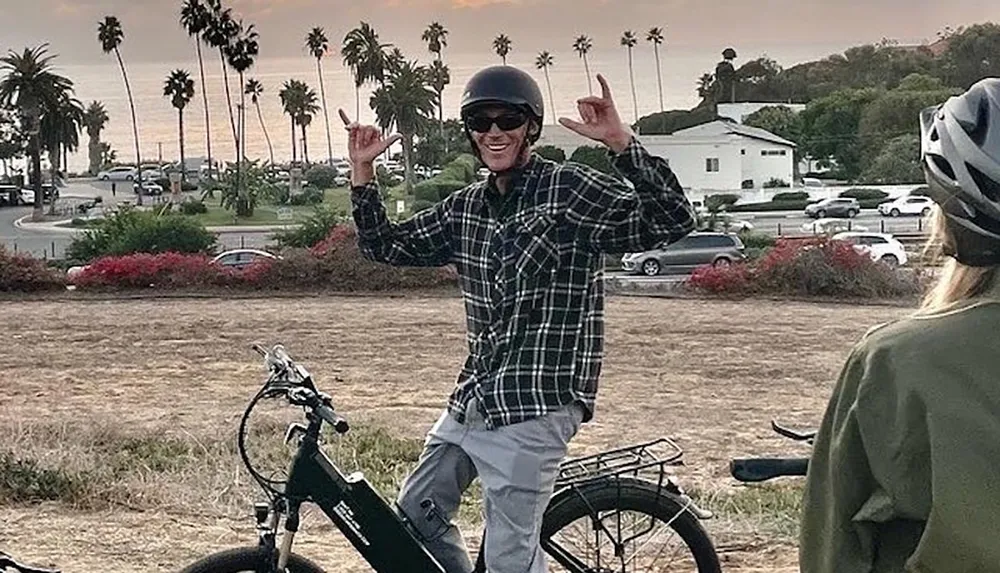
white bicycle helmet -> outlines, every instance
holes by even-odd
[[[1000,264],[1000,78],[988,78],[977,83],[964,93],[949,99],[943,104],[921,111],[921,159],[931,198],[940,206],[955,237],[955,246],[945,253],[970,266],[988,266]]]

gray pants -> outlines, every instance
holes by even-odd
[[[547,573],[546,560],[539,544],[541,519],[552,494],[560,463],[566,455],[568,444],[578,431],[583,417],[583,407],[577,404],[532,420],[491,430],[486,429],[474,399],[468,409],[466,424],[459,424],[446,410],[429,432],[418,464],[402,486],[397,503],[424,538],[426,546],[448,573],[471,573],[473,567],[461,533],[453,522],[463,493],[477,475],[481,481],[486,518],[485,561],[489,573]],[[420,504],[429,499],[434,503],[438,516],[428,515],[429,510]]]

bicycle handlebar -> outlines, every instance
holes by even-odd
[[[262,356],[270,372],[274,375],[281,375],[293,372],[299,377],[298,384],[284,391],[286,397],[290,403],[307,407],[322,420],[330,425],[338,434],[344,434],[350,429],[347,421],[335,412],[329,397],[317,391],[312,381],[311,376],[305,368],[295,363],[281,344],[277,344],[269,351],[254,343],[252,348]]]
[[[730,462],[730,473],[736,479],[742,482],[760,482],[783,476],[807,476],[809,458],[751,458],[749,459],[735,459]]]

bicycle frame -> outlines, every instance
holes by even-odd
[[[281,556],[287,558],[298,523],[298,507],[305,501],[310,501],[319,506],[375,571],[382,573],[446,573],[411,530],[411,526],[392,508],[360,473],[345,476],[328,456],[319,448],[318,437],[321,421],[310,415],[310,424],[301,440],[299,448],[292,462],[286,489],[288,512]],[[285,565],[279,562],[279,569]]]

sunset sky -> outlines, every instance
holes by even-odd
[[[575,35],[585,32],[594,38],[596,50],[618,49],[618,38],[624,29],[644,30],[655,24],[667,27],[667,43],[681,50],[715,50],[730,45],[757,50],[793,45],[847,46],[888,37],[907,43],[931,40],[946,25],[956,26],[1000,18],[1000,3],[984,0],[720,0],[701,1],[693,0],[231,0],[227,4],[260,29],[264,56],[303,56],[301,44],[305,31],[314,24],[324,26],[335,43],[361,19],[372,22],[384,40],[401,46],[406,53],[426,58],[419,36],[426,24],[437,19],[451,31],[448,50],[457,53],[488,51],[492,37],[503,31],[512,38],[515,51],[566,50]],[[107,13],[121,17],[128,37],[123,49],[129,61],[150,61],[188,57],[191,46],[176,24],[180,0],[0,0],[0,51],[48,41],[65,63],[88,63],[102,58],[95,36],[96,22]]]

